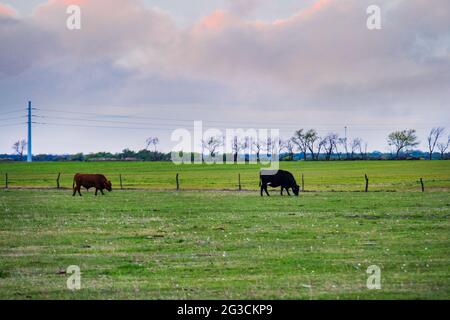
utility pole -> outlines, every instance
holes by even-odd
[[[27,143],[28,149],[27,158],[27,162],[32,162],[32,110],[31,101],[29,101],[28,104],[28,139]]]

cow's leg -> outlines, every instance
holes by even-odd
[[[263,193],[264,187],[262,184],[260,187],[260,193],[261,197],[263,197]]]
[[[73,186],[73,196],[75,196],[77,191],[76,186]]]
[[[288,188],[286,188],[286,189],[288,196],[292,196],[291,195]]]
[[[77,186],[77,190],[80,197],[82,196],[81,193],[81,186]]]
[[[96,188],[95,195],[96,197],[98,193],[98,189]]]
[[[283,196],[283,187],[281,187],[281,196]]]
[[[103,194],[101,195],[105,195],[103,191],[103,189],[100,189],[101,192]]]
[[[266,185],[264,189],[266,191],[264,192],[268,195],[266,196],[270,196],[269,192],[268,194],[267,186]]]

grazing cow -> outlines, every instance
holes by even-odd
[[[96,189],[95,193],[96,197],[99,189],[104,196],[104,188],[110,192],[112,191],[112,186],[111,181],[107,180],[106,176],[99,174],[82,174],[78,173],[74,176],[73,187],[73,196],[75,196],[77,191],[80,196],[81,196],[80,188],[83,187],[89,190],[89,188],[94,188]]]
[[[263,197],[263,189],[268,196],[270,196],[268,192],[267,187],[268,186],[275,188],[281,186],[281,195],[283,195],[283,189],[285,189],[290,197],[289,189],[291,188],[294,194],[298,197],[300,188],[299,188],[294,177],[290,172],[282,170],[272,171],[266,170],[268,171],[260,171],[260,193]]]

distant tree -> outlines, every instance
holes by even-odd
[[[212,136],[203,141],[202,139],[202,145],[204,149],[208,150],[210,158],[213,159],[214,159],[216,155],[216,151],[223,143],[221,137],[216,137]]]
[[[362,139],[360,138],[353,138],[350,145],[351,149],[351,153],[350,155],[351,159],[353,159],[355,154],[357,150],[359,150],[361,154],[362,146]]]
[[[69,160],[72,161],[84,161],[85,159],[85,158],[83,154],[84,153],[76,153],[78,154],[74,154],[69,157]]]
[[[240,147],[240,142],[238,136],[234,136],[232,142],[232,146],[233,158],[234,164],[237,164],[238,156],[238,154],[240,150],[241,146]]]
[[[271,156],[273,152],[273,141],[271,137],[269,137],[266,139],[265,146],[266,154],[268,158],[271,157]]]
[[[280,138],[276,141],[278,142],[276,146],[273,147],[276,148],[274,147],[278,148],[276,150],[279,158],[283,151],[284,150],[286,149],[286,142]]]
[[[441,160],[443,160],[446,152],[450,145],[450,135],[449,135],[446,143],[440,143],[442,142],[437,143],[437,148],[439,149],[441,156]]]
[[[124,149],[120,155],[120,157],[121,159],[132,158],[136,157],[136,153],[133,151],[127,148],[125,149]]]
[[[427,137],[427,142],[429,153],[429,160],[432,160],[432,156],[437,143],[439,139],[444,132],[444,128],[442,127],[435,127],[437,128],[432,128],[428,136]]]
[[[263,149],[263,142],[262,144],[261,140],[257,139],[258,140],[252,141],[252,145],[255,149],[257,160],[258,165],[260,162],[260,154]]]
[[[340,144],[343,145],[345,152],[347,161],[349,158],[349,154],[348,143],[348,139],[346,135],[345,137],[340,139]]]
[[[243,138],[241,143],[240,148],[244,153],[245,162],[248,163],[250,159],[250,155],[252,152],[252,150],[253,146],[251,137],[247,136]]]
[[[325,149],[326,155],[326,160],[330,160],[333,153],[334,152],[332,151],[337,149],[338,138],[339,140],[338,134],[334,133],[330,133],[321,141],[323,141],[323,145]]]
[[[290,160],[294,160],[294,153],[295,145],[292,139],[291,137],[291,139],[287,139],[284,143],[285,148],[288,153],[289,159]]]
[[[346,159],[350,158],[349,157],[348,153],[347,140],[346,138],[338,138],[336,146],[336,152],[338,156],[339,160],[341,160],[341,153],[339,148],[338,147],[338,146],[342,146],[344,151],[346,155]]]
[[[314,129],[309,129],[305,134],[305,140],[308,148],[311,154],[312,160],[316,160],[314,159],[316,158],[314,153],[315,149],[315,143],[318,141],[322,142],[322,143],[319,143],[320,147],[322,147],[323,146],[323,139],[322,141],[321,140],[316,130]],[[320,150],[317,154],[317,159],[318,159],[320,152]]]
[[[146,147],[147,151],[153,144],[154,150],[153,150],[156,154],[157,150],[157,146],[159,143],[159,138],[157,137],[149,137],[146,141]]]
[[[304,129],[300,129],[295,132],[294,135],[291,140],[298,148],[301,153],[303,153],[303,158],[306,162],[307,159],[308,143],[306,136],[304,132]]]
[[[364,150],[363,152],[362,146],[361,144],[360,151],[360,152],[362,159],[367,160],[367,155],[368,143],[366,142],[364,142]]]
[[[417,140],[416,132],[413,128],[408,130],[396,131],[389,134],[388,138],[388,142],[389,146],[395,147],[396,159],[400,158],[399,157],[399,155],[402,150],[405,149],[411,148],[416,146],[420,143]]]
[[[24,139],[22,139],[14,143],[12,147],[15,153],[15,154],[19,156],[20,161],[23,161],[23,157],[24,151],[27,146],[27,141]]]

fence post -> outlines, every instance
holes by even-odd
[[[305,190],[304,183],[304,175],[302,172],[302,192],[306,191]]]
[[[179,183],[179,173],[177,173],[176,176],[176,184],[177,192],[180,188]]]
[[[241,176],[239,172],[238,177],[238,181],[239,191],[243,190],[242,189],[241,182]]]
[[[424,183],[422,178],[420,178],[421,188],[423,193],[425,190]]]
[[[120,179],[120,187],[122,191],[123,189],[123,185],[122,176],[120,173],[119,177]]]
[[[8,189],[8,173],[6,173],[5,176],[5,189]]]
[[[58,175],[56,181],[57,185],[57,189],[60,189],[60,179],[61,173],[58,173]]]
[[[365,174],[365,192],[368,192],[369,180],[367,174]]]

